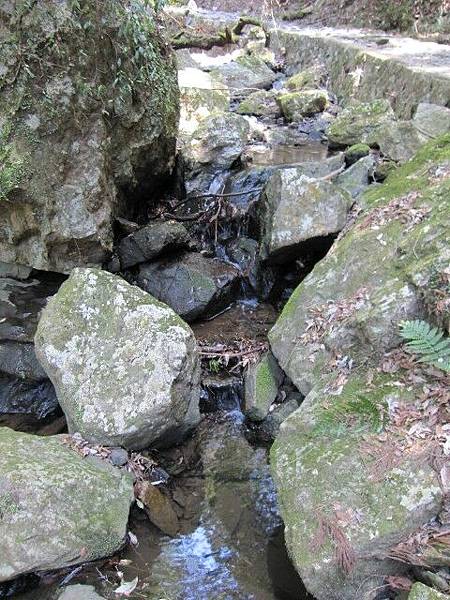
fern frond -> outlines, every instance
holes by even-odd
[[[406,341],[405,347],[410,352],[420,356],[419,361],[436,367],[446,372],[450,372],[450,339],[446,337],[443,331],[422,320],[417,320],[413,321],[402,321],[400,324],[400,334]]]

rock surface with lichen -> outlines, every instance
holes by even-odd
[[[402,564],[389,559],[397,547],[439,514],[443,500],[439,475],[426,460],[427,444],[435,443],[442,453],[436,420],[427,421],[429,414],[439,412],[446,392],[445,381],[437,373],[415,364],[400,350],[399,322],[404,319],[424,318],[448,329],[448,304],[442,304],[449,258],[449,237],[450,135],[445,135],[424,146],[413,159],[391,174],[383,185],[367,191],[359,200],[361,209],[354,222],[323,259],[296,289],[269,335],[271,348],[282,368],[307,398],[298,410],[283,423],[272,451],[272,466],[277,485],[289,552],[309,591],[320,600],[350,600],[382,585],[384,575],[401,575]],[[413,433],[418,427],[429,431],[423,439]],[[403,426],[402,415],[414,419]],[[424,410],[424,402],[428,397],[429,413]]]
[[[15,432],[7,428],[0,428],[0,581],[6,581],[23,574],[66,567],[108,556],[118,550],[125,540],[129,509],[134,497],[131,477],[94,457],[83,458],[65,442],[68,436],[41,437]]]
[[[55,387],[60,404],[66,416],[70,432],[80,432],[87,441],[137,450],[153,444],[166,444],[176,442],[199,421],[199,363],[196,343],[192,331],[171,309],[140,289],[127,283],[120,278],[99,269],[76,268],[44,310],[35,336],[36,354]]]
[[[157,187],[157,180],[167,174],[173,162],[178,115],[178,91],[175,66],[170,49],[161,37],[155,20],[143,2],[109,0],[99,3],[89,0],[79,2],[47,0],[38,3],[6,2],[0,8],[0,260],[24,264],[40,269],[67,272],[76,265],[100,265],[111,251],[113,238],[112,225],[115,216],[134,217],[137,200]]]

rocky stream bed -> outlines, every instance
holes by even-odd
[[[25,24],[32,28],[27,48],[47,38],[46,17],[55,36],[71,31],[55,58],[53,46],[44,44],[50,67],[35,76],[33,57],[25,70],[15,64],[13,36],[2,48],[0,63],[1,112],[0,265],[0,598],[87,600],[122,597],[173,600],[332,600],[443,599],[449,591],[450,442],[448,373],[415,361],[403,348],[398,326],[403,319],[427,319],[448,334],[450,303],[450,87],[449,76],[431,67],[414,89],[414,65],[381,66],[379,94],[375,89],[372,59],[354,59],[354,44],[283,31],[277,33],[253,21],[241,22],[233,43],[204,50],[179,46],[174,55],[154,25],[142,27],[149,15],[106,2],[100,9],[107,36],[92,27],[88,10],[51,2],[25,10],[18,25],[14,10],[0,7],[0,34]],[[236,22],[237,16],[169,9],[160,25],[173,40],[203,38]],[[101,82],[87,77],[96,51]],[[55,64],[65,65],[66,52],[77,57],[62,74]],[[106,75],[110,61],[117,61],[116,73]]]

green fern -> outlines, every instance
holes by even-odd
[[[384,423],[383,412],[380,408],[373,400],[362,394],[356,396],[352,396],[343,399],[339,399],[330,407],[324,410],[318,417],[314,428],[314,432],[321,435],[328,434],[336,436],[347,434],[350,427],[353,433],[358,433],[365,431],[380,432],[383,428]]]
[[[420,362],[428,364],[441,369],[446,372],[450,372],[450,339],[446,337],[443,331],[422,320],[416,320],[414,321],[402,321],[400,324],[400,335],[407,341],[406,347],[409,352],[420,355]]]

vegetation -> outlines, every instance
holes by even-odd
[[[441,369],[446,372],[450,373],[450,339],[446,337],[443,331],[422,320],[417,320],[413,321],[403,321],[400,326],[400,332],[402,337],[407,340],[406,347],[409,352],[420,356],[419,362],[426,363]]]

